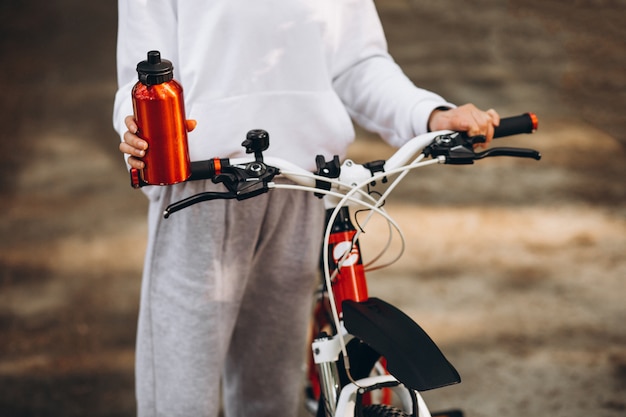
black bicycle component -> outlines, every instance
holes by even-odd
[[[409,415],[393,406],[385,404],[374,404],[364,405],[362,399],[364,394],[379,389],[396,387],[400,384],[396,382],[386,382],[388,383],[377,384],[371,387],[361,388],[357,394],[354,413],[355,417],[418,417],[418,402],[417,397],[413,391],[408,390],[410,396],[413,402],[412,413]]]
[[[345,327],[349,332],[369,345],[387,359],[387,369],[390,373],[407,387],[420,391],[424,391],[459,383],[461,379],[455,368],[451,365],[437,346],[422,328],[404,313],[395,307],[377,298],[371,297],[367,301],[359,302],[347,300],[342,303]]]
[[[210,179],[215,183],[222,183],[228,191],[224,192],[203,192],[169,205],[164,212],[164,217],[167,218],[172,214],[183,209],[200,202],[218,199],[231,199],[244,200],[264,193],[269,190],[269,184],[280,171],[274,167],[266,165],[263,161],[263,151],[269,148],[269,134],[263,130],[250,130],[242,144],[247,153],[254,153],[255,161],[239,165],[231,165],[228,159],[216,159],[205,161],[192,162],[192,174],[191,179]]]
[[[172,204],[167,207],[164,212],[164,217],[167,218],[175,212],[183,209],[200,202],[218,199],[231,199],[244,200],[259,195],[268,191],[270,181],[280,172],[277,168],[265,165],[263,162],[254,161],[244,165],[231,165],[223,166],[219,175],[214,176],[211,180],[215,183],[223,183],[228,192],[207,192],[201,193]]]
[[[336,154],[331,161],[326,161],[323,155],[316,155],[316,165],[317,169],[315,173],[318,176],[329,178],[337,178],[340,176],[341,168],[339,157]],[[329,191],[331,188],[331,183],[317,179],[316,180],[316,188]],[[314,195],[319,198],[325,197],[323,193],[316,192]]]
[[[486,151],[475,154],[475,159],[482,159],[487,157],[504,156],[523,158],[529,158],[537,160],[541,160],[541,154],[537,151],[532,149],[516,148],[499,147],[486,150]]]
[[[384,166],[385,166],[386,161],[384,160],[376,160],[374,161],[368,162],[363,164],[364,167],[369,170],[373,177],[376,173],[381,172],[385,172]],[[383,183],[387,183],[388,181],[387,177],[386,176],[382,178],[381,182]],[[371,184],[373,186],[375,185],[375,181],[372,181]]]
[[[256,161],[263,161],[262,152],[269,148],[269,135],[267,131],[260,129],[254,129],[256,130],[251,130],[247,133],[246,138],[242,143],[242,146],[246,148],[246,153],[254,153]]]
[[[505,156],[523,158],[529,158],[538,160],[542,157],[539,152],[532,149],[505,147],[495,147],[479,153],[475,152],[474,145],[485,142],[486,138],[482,135],[470,136],[462,132],[453,132],[435,137],[432,144],[425,148],[424,153],[428,157],[436,158],[444,155],[446,164],[473,164],[475,160],[483,159],[488,157]],[[528,113],[523,115],[506,118],[501,119],[501,123],[496,130],[493,137],[502,137],[517,134],[533,132],[537,127],[537,120],[535,114]]]
[[[280,172],[277,168],[265,165],[263,162],[256,161],[240,166],[231,166],[222,169],[222,173],[213,179],[213,183],[224,183],[227,189],[233,193],[238,200],[243,200],[263,193],[268,191],[268,183]]]
[[[190,206],[201,202],[219,199],[232,199],[236,198],[234,194],[227,192],[204,192],[187,198],[177,202],[170,204],[164,211],[163,216],[167,219],[170,215],[174,213]]]
[[[199,180],[213,179],[215,176],[220,174],[223,168],[230,166],[229,159],[210,159],[212,160],[195,161],[191,163],[191,175],[188,181]]]
[[[504,118],[500,120],[500,124],[494,130],[494,138],[499,138],[512,135],[533,133],[538,127],[538,117],[533,113],[526,113],[521,115]]]
[[[424,155],[434,158],[441,156],[445,156],[445,164],[473,164],[475,159],[474,144],[485,142],[484,136],[470,137],[463,133],[457,132],[437,136],[429,146],[424,149]]]
[[[223,183],[228,190],[239,200],[250,198],[268,191],[268,183],[280,172],[277,168],[266,165],[263,161],[263,151],[269,149],[269,134],[263,130],[257,129],[248,132],[246,138],[241,144],[246,148],[246,153],[254,153],[255,157],[255,161],[240,165],[230,165],[222,166],[220,172],[211,180],[215,183]]]

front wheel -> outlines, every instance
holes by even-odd
[[[388,405],[382,404],[372,404],[374,405],[369,405],[363,408],[363,417],[410,417],[402,411],[394,407]]]

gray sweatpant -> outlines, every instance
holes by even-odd
[[[296,416],[300,398],[308,319],[323,229],[323,204],[309,192],[278,190],[244,201],[220,200],[201,203],[174,214],[168,219],[162,219],[163,209],[170,203],[208,189],[223,189],[212,184],[194,182],[152,190],[149,212],[149,237],[142,286],[136,357],[136,386],[139,417],[165,416],[170,417],[216,417],[220,406],[220,379],[223,384],[225,414],[229,417]]]

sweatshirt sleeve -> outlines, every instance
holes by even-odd
[[[133,113],[131,95],[131,90],[137,79],[136,66],[138,62],[146,59],[148,50],[159,50],[162,56],[177,63],[177,47],[176,2],[172,0],[118,0],[117,72],[118,88],[114,101],[113,118],[113,126],[121,137],[126,130],[124,118]]]
[[[373,0],[343,0],[337,14],[338,27],[335,44],[335,55],[333,61],[333,86],[356,123],[368,130],[378,133],[393,146],[400,146],[416,135],[427,131],[428,118],[433,110],[439,107],[455,107],[437,94],[417,87],[403,72],[387,51],[387,45],[383,31]]]

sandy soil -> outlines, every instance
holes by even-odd
[[[621,22],[626,2],[608,0],[560,2],[482,0],[477,2],[382,0],[378,3],[393,54],[414,81],[459,103],[470,101],[500,110],[503,115],[535,110],[542,123],[537,134],[500,143],[536,148],[544,154],[541,162],[497,159],[466,167],[435,166],[411,176],[387,207],[403,229],[409,246],[403,258],[391,267],[371,274],[370,292],[399,306],[426,329],[463,376],[462,384],[425,394],[433,409],[460,407],[471,417],[540,415],[617,417],[626,414],[626,283],[626,166],[624,45],[626,34]],[[0,105],[2,125],[0,199],[0,416],[133,416],[133,349],[140,272],[145,241],[144,198],[130,189],[110,123],[112,97],[115,90],[115,3],[67,0],[39,3],[28,1],[1,3],[0,52],[3,64]],[[362,131],[350,154],[359,162],[389,154],[389,147]],[[376,252],[379,224],[364,236],[365,251]]]

